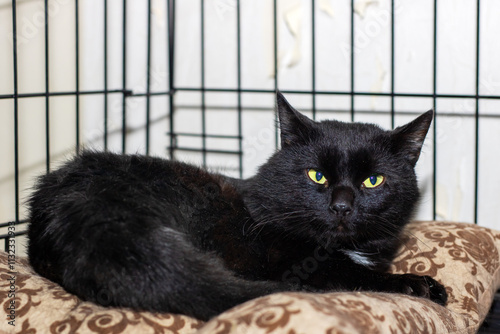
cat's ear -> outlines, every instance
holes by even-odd
[[[281,134],[281,147],[285,147],[294,144],[303,144],[310,140],[314,132],[314,122],[293,108],[281,93],[277,92],[276,98]]]
[[[401,154],[412,163],[414,167],[420,155],[421,149],[433,118],[434,110],[429,110],[408,124],[398,127],[392,131],[392,135],[391,137],[394,149],[400,154]]]

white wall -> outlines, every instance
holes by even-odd
[[[474,172],[475,142],[475,99],[437,98],[436,135],[431,131],[417,168],[424,195],[418,219],[432,219],[432,139],[437,135],[437,209],[439,218],[470,222],[474,219]],[[476,0],[438,1],[437,94],[476,94]],[[433,0],[396,0],[394,91],[400,93],[433,93]],[[355,0],[355,91],[391,93],[390,0]],[[350,1],[316,0],[316,90],[350,91]],[[278,38],[278,87],[283,90],[310,90],[312,86],[311,26],[311,2],[306,0],[279,0],[277,16]],[[274,89],[273,0],[241,0],[241,82],[244,89]],[[237,88],[236,0],[205,0],[205,86],[211,88]],[[500,102],[492,99],[480,100],[479,169],[479,224],[500,229],[495,208],[500,199],[497,193],[500,177],[496,167],[500,162],[500,117]],[[43,0],[17,1],[19,93],[45,92]],[[65,92],[75,90],[75,8],[72,0],[50,0],[49,30],[49,83],[51,92]],[[273,94],[242,93],[243,121],[244,176],[251,176],[275,149]],[[45,97],[19,99],[19,155],[21,198],[25,199],[36,175],[45,172]],[[176,86],[198,88],[201,82],[200,0],[178,0],[176,4]],[[86,91],[104,89],[103,0],[80,0],[80,89]],[[485,0],[481,2],[479,94],[500,95],[500,48],[498,44],[500,2]],[[137,94],[146,91],[147,1],[129,0],[127,11],[127,88]],[[0,98],[0,195],[0,222],[14,220],[14,133],[13,100]],[[50,136],[51,168],[75,152],[76,97],[50,97]],[[158,92],[168,91],[167,17],[165,1],[152,0],[152,62],[151,91]],[[108,64],[109,90],[122,89],[122,0],[108,0]],[[207,105],[207,133],[237,135],[236,94],[208,92],[205,96]],[[103,147],[103,95],[81,95],[80,100],[80,143],[97,148]],[[0,94],[13,94],[13,74],[11,1],[0,0]],[[151,98],[151,154],[165,156],[168,143],[168,99],[165,95]],[[176,131],[201,131],[200,114],[201,93],[180,91],[176,95]],[[128,152],[144,152],[145,97],[127,99]],[[390,115],[371,112],[390,110],[391,97],[355,96],[356,121],[371,122],[390,128]],[[350,95],[317,95],[318,118],[349,120]],[[397,112],[396,125],[404,124],[418,113],[432,108],[433,98],[396,97],[394,101]],[[118,152],[121,148],[121,94],[109,94],[109,148]],[[212,154],[207,157],[212,168],[236,175],[237,157]],[[313,99],[307,94],[287,94],[287,98],[300,110],[310,114]],[[208,147],[238,149],[237,141],[207,140]],[[202,162],[199,154],[178,153],[179,158],[197,163]],[[182,138],[182,145],[200,146],[200,139]],[[460,116],[445,116],[449,112]]]

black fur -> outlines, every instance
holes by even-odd
[[[408,124],[392,131],[385,131],[374,125],[331,121],[313,122],[293,109],[282,95],[278,94],[282,149],[274,154],[252,179],[235,180],[182,163],[138,155],[122,155],[86,151],[57,170],[41,177],[30,200],[29,259],[35,270],[81,298],[107,306],[122,306],[140,310],[182,313],[205,320],[249,299],[279,291],[306,291],[359,290],[398,292],[425,297],[444,305],[447,297],[443,286],[431,278],[412,275],[393,275],[386,272],[401,243],[402,229],[411,217],[419,196],[414,168],[432,118],[432,110]],[[362,185],[373,174],[383,175],[386,179],[381,186],[371,189]],[[311,168],[321,171],[328,180],[323,185],[313,182],[306,173]]]

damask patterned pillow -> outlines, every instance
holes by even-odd
[[[447,306],[443,307],[424,299],[397,294],[348,292],[322,294],[302,293],[282,293],[255,299],[226,312],[206,323],[185,316],[168,314],[156,314],[119,309],[105,308],[80,300],[64,291],[61,287],[33,273],[26,260],[17,261],[15,278],[15,300],[9,296],[11,277],[5,252],[0,254],[0,302],[6,315],[0,320],[0,331],[16,333],[243,333],[426,333],[475,333],[484,319],[491,305],[494,293],[500,285],[500,233],[474,225],[440,222],[414,222],[408,226],[405,243],[391,270],[398,273],[415,273],[434,277],[446,286],[449,297]],[[15,301],[15,327],[8,324],[12,300]]]

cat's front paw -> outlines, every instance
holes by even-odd
[[[404,274],[394,281],[395,285],[394,287],[398,292],[414,296],[427,298],[440,305],[446,305],[448,297],[445,287],[430,276],[420,276],[412,274]]]

